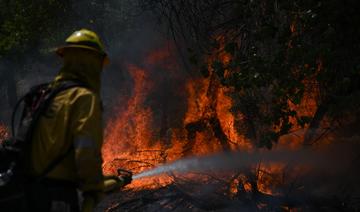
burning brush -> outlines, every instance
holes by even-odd
[[[342,200],[328,202],[327,196],[334,190],[319,187],[335,183],[311,183],[317,179],[322,179],[330,170],[343,171],[345,164],[352,164],[348,161],[341,162],[339,150],[336,154],[323,153],[303,148],[305,129],[297,125],[293,117],[289,117],[293,132],[279,138],[278,144],[269,152],[256,148],[256,142],[245,136],[251,127],[244,127],[249,120],[244,114],[231,112],[236,104],[236,100],[228,95],[231,89],[224,87],[212,73],[207,78],[186,78],[180,75],[181,71],[175,64],[170,66],[164,61],[173,61],[172,55],[166,47],[150,53],[144,60],[143,64],[130,64],[126,66],[133,83],[132,95],[120,100],[121,104],[117,111],[117,116],[110,120],[107,126],[103,150],[104,162],[103,171],[115,173],[118,167],[124,167],[134,173],[124,172],[134,181],[122,192],[131,195],[139,195],[138,199],[145,199],[163,204],[152,211],[166,207],[171,208],[181,208],[180,203],[184,203],[183,210],[197,208],[207,210],[230,207],[240,208],[247,207],[248,211],[282,209],[288,212],[292,208],[306,208],[314,205],[314,210],[323,210],[323,206],[335,204],[334,208],[342,204]],[[291,106],[302,116],[312,116],[316,109],[316,98],[305,91],[306,97],[299,106]],[[190,190],[198,179],[204,190],[212,190],[217,181],[221,188],[215,192],[219,197],[207,202],[205,196],[195,198]],[[131,200],[117,203],[119,209],[128,210],[133,203],[135,210],[146,210],[145,202],[137,205],[136,196]],[[210,206],[208,202],[222,204],[221,197],[227,203],[220,206]],[[229,59],[226,54],[220,58],[225,65]],[[331,172],[328,176],[342,176]],[[209,65],[215,59],[210,57]],[[349,151],[345,151],[350,161]],[[235,207],[240,201],[243,205]],[[151,193],[147,199],[146,193]]]

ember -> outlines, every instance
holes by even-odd
[[[9,131],[5,124],[0,123],[0,143],[3,143],[1,142],[9,137]]]

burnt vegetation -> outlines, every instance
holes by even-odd
[[[106,46],[110,46],[113,54],[126,54],[136,48],[145,49],[149,46],[136,46],[124,51],[119,41],[135,37],[148,22],[133,20],[151,15],[159,29],[168,36],[181,61],[180,69],[184,70],[186,77],[161,78],[168,91],[160,87],[146,98],[142,95],[125,98],[129,104],[122,103],[122,110],[128,111],[122,121],[129,124],[119,126],[130,138],[127,144],[119,131],[119,145],[108,144],[109,152],[103,168],[114,169],[124,167],[136,173],[182,157],[197,155],[199,134],[204,135],[202,146],[217,142],[221,152],[241,149],[237,136],[231,136],[218,109],[220,103],[219,93],[224,92],[231,101],[229,112],[234,119],[233,125],[237,135],[241,135],[257,150],[274,150],[285,136],[297,137],[289,142],[296,143],[298,149],[322,149],[326,143],[347,143],[356,150],[359,141],[360,91],[360,2],[356,0],[266,0],[150,0],[126,1],[104,0],[75,1],[45,0],[40,1],[2,0],[0,6],[0,96],[4,101],[0,106],[0,141],[8,136],[6,124],[9,112],[24,88],[21,80],[39,73],[43,77],[54,73],[34,72],[34,63],[41,63],[49,67],[50,49],[62,42],[65,36],[80,26],[95,30],[104,38]],[[259,163],[236,172],[222,173],[212,172],[183,175],[168,172],[166,184],[158,179],[151,182],[151,189],[141,185],[128,188],[121,192],[110,195],[99,207],[99,211],[239,211],[290,211],[294,210],[313,211],[355,211],[360,209],[358,173],[360,159],[359,152],[355,150],[355,157],[344,161],[333,159],[337,164],[328,177],[321,173],[284,166],[278,169]],[[201,91],[204,96],[199,95],[190,100],[201,106],[195,119],[185,120],[186,103],[176,103],[180,109],[173,106],[176,99],[185,100],[190,94],[178,94],[176,90],[187,90],[179,85],[191,80],[206,81]],[[136,113],[151,115],[159,112],[160,126],[152,127],[143,117],[131,118]],[[142,69],[141,56],[126,56],[116,58],[136,63],[136,68]],[[139,137],[136,133],[150,137],[140,148],[134,144]],[[149,90],[154,83],[144,88],[140,88],[152,77],[140,72],[143,78],[139,90]],[[160,68],[168,63],[166,56],[156,68],[166,72],[170,67]],[[126,69],[123,61],[115,61],[115,69]],[[181,142],[181,148],[175,152],[171,150],[177,143]],[[348,151],[339,151],[333,156],[347,155]],[[117,156],[119,152],[128,150],[130,154]],[[132,102],[135,106],[132,110],[125,108]],[[127,87],[137,83],[135,82],[123,82]],[[206,98],[206,103],[199,103],[199,97]],[[181,116],[178,120],[171,120],[174,114]],[[109,88],[119,83],[110,81]],[[140,132],[146,128],[152,128],[150,132]],[[130,77],[122,73],[120,78]],[[116,100],[106,100],[109,104]],[[157,146],[158,139],[161,145]]]
[[[310,130],[305,137],[304,145],[310,145],[316,142],[316,135],[312,132],[317,131],[324,119],[329,118],[329,126],[336,128],[346,114],[358,114],[359,70],[359,28],[357,24],[360,20],[356,14],[360,6],[358,2],[350,0],[341,2],[335,1],[283,1],[279,0],[263,1],[243,1],[239,0],[229,1],[199,1],[183,0],[179,1],[159,0],[141,2],[143,7],[152,11],[158,16],[160,22],[167,26],[170,34],[181,49],[184,60],[195,67],[193,72],[201,73],[203,77],[218,81],[224,86],[232,88],[230,94],[236,103],[233,107],[231,112],[244,114],[246,121],[238,125],[246,124],[244,132],[250,139],[257,142],[258,146],[270,148],[277,141],[279,137],[290,132],[295,124],[301,127],[308,125]],[[299,106],[302,100],[311,96],[316,100],[316,112],[303,117],[290,104]],[[206,55],[213,55],[217,54],[210,67],[204,62]],[[225,62],[220,58],[223,52],[229,54],[230,60]],[[289,117],[295,118],[297,123],[290,123]]]
[[[355,1],[284,1],[280,0],[262,1],[223,0],[219,1],[164,0],[140,1],[142,9],[153,12],[173,40],[189,74],[197,78],[207,79],[206,96],[210,101],[197,119],[185,124],[186,142],[182,155],[192,155],[198,133],[208,132],[218,140],[223,151],[229,151],[231,143],[237,143],[228,136],[220,122],[216,107],[220,89],[225,89],[233,104],[230,111],[235,117],[241,113],[241,118],[236,118],[234,124],[238,133],[244,135],[257,147],[271,149],[276,146],[283,135],[296,134],[303,148],[320,148],[325,142],[358,142],[359,112],[359,91],[360,85],[359,64],[360,32],[357,26],[360,20],[357,14],[360,4]],[[212,189],[210,193],[219,196],[210,197],[203,194],[197,195],[198,188],[191,192],[187,186],[195,186],[199,182],[182,180],[175,176],[171,176],[174,183],[148,193],[139,190],[131,200],[116,203],[111,210],[180,210],[191,209],[196,211],[219,210],[235,210],[239,209],[271,211],[299,209],[312,211],[325,210],[358,210],[357,181],[346,177],[346,172],[329,177],[317,174],[284,169],[275,173],[258,165],[256,169],[250,168],[231,176],[237,180],[235,193],[224,195],[224,188],[234,186],[232,179],[219,180],[218,175],[214,174],[211,179],[202,178],[201,185]],[[276,186],[279,192],[270,194],[259,187],[266,182]],[[350,171],[355,169],[360,160],[356,159],[347,164]],[[322,189],[318,188],[312,181],[320,183],[319,179],[324,179]],[[313,189],[307,190],[312,186],[323,191],[317,193]]]

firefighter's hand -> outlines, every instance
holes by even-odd
[[[131,174],[129,180],[128,177],[120,176],[111,175],[109,176],[105,176],[104,179],[104,192],[107,193],[113,192],[118,190],[131,182]]]

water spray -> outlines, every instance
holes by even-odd
[[[166,173],[179,173],[210,171],[237,171],[256,164],[260,162],[267,163],[273,163],[280,162],[289,165],[293,165],[301,160],[301,164],[308,164],[315,165],[319,163],[324,164],[324,159],[315,154],[305,150],[293,152],[291,151],[272,151],[248,153],[249,152],[233,152],[223,153],[207,156],[186,158],[148,170],[133,176],[133,180],[137,179],[154,176]]]

